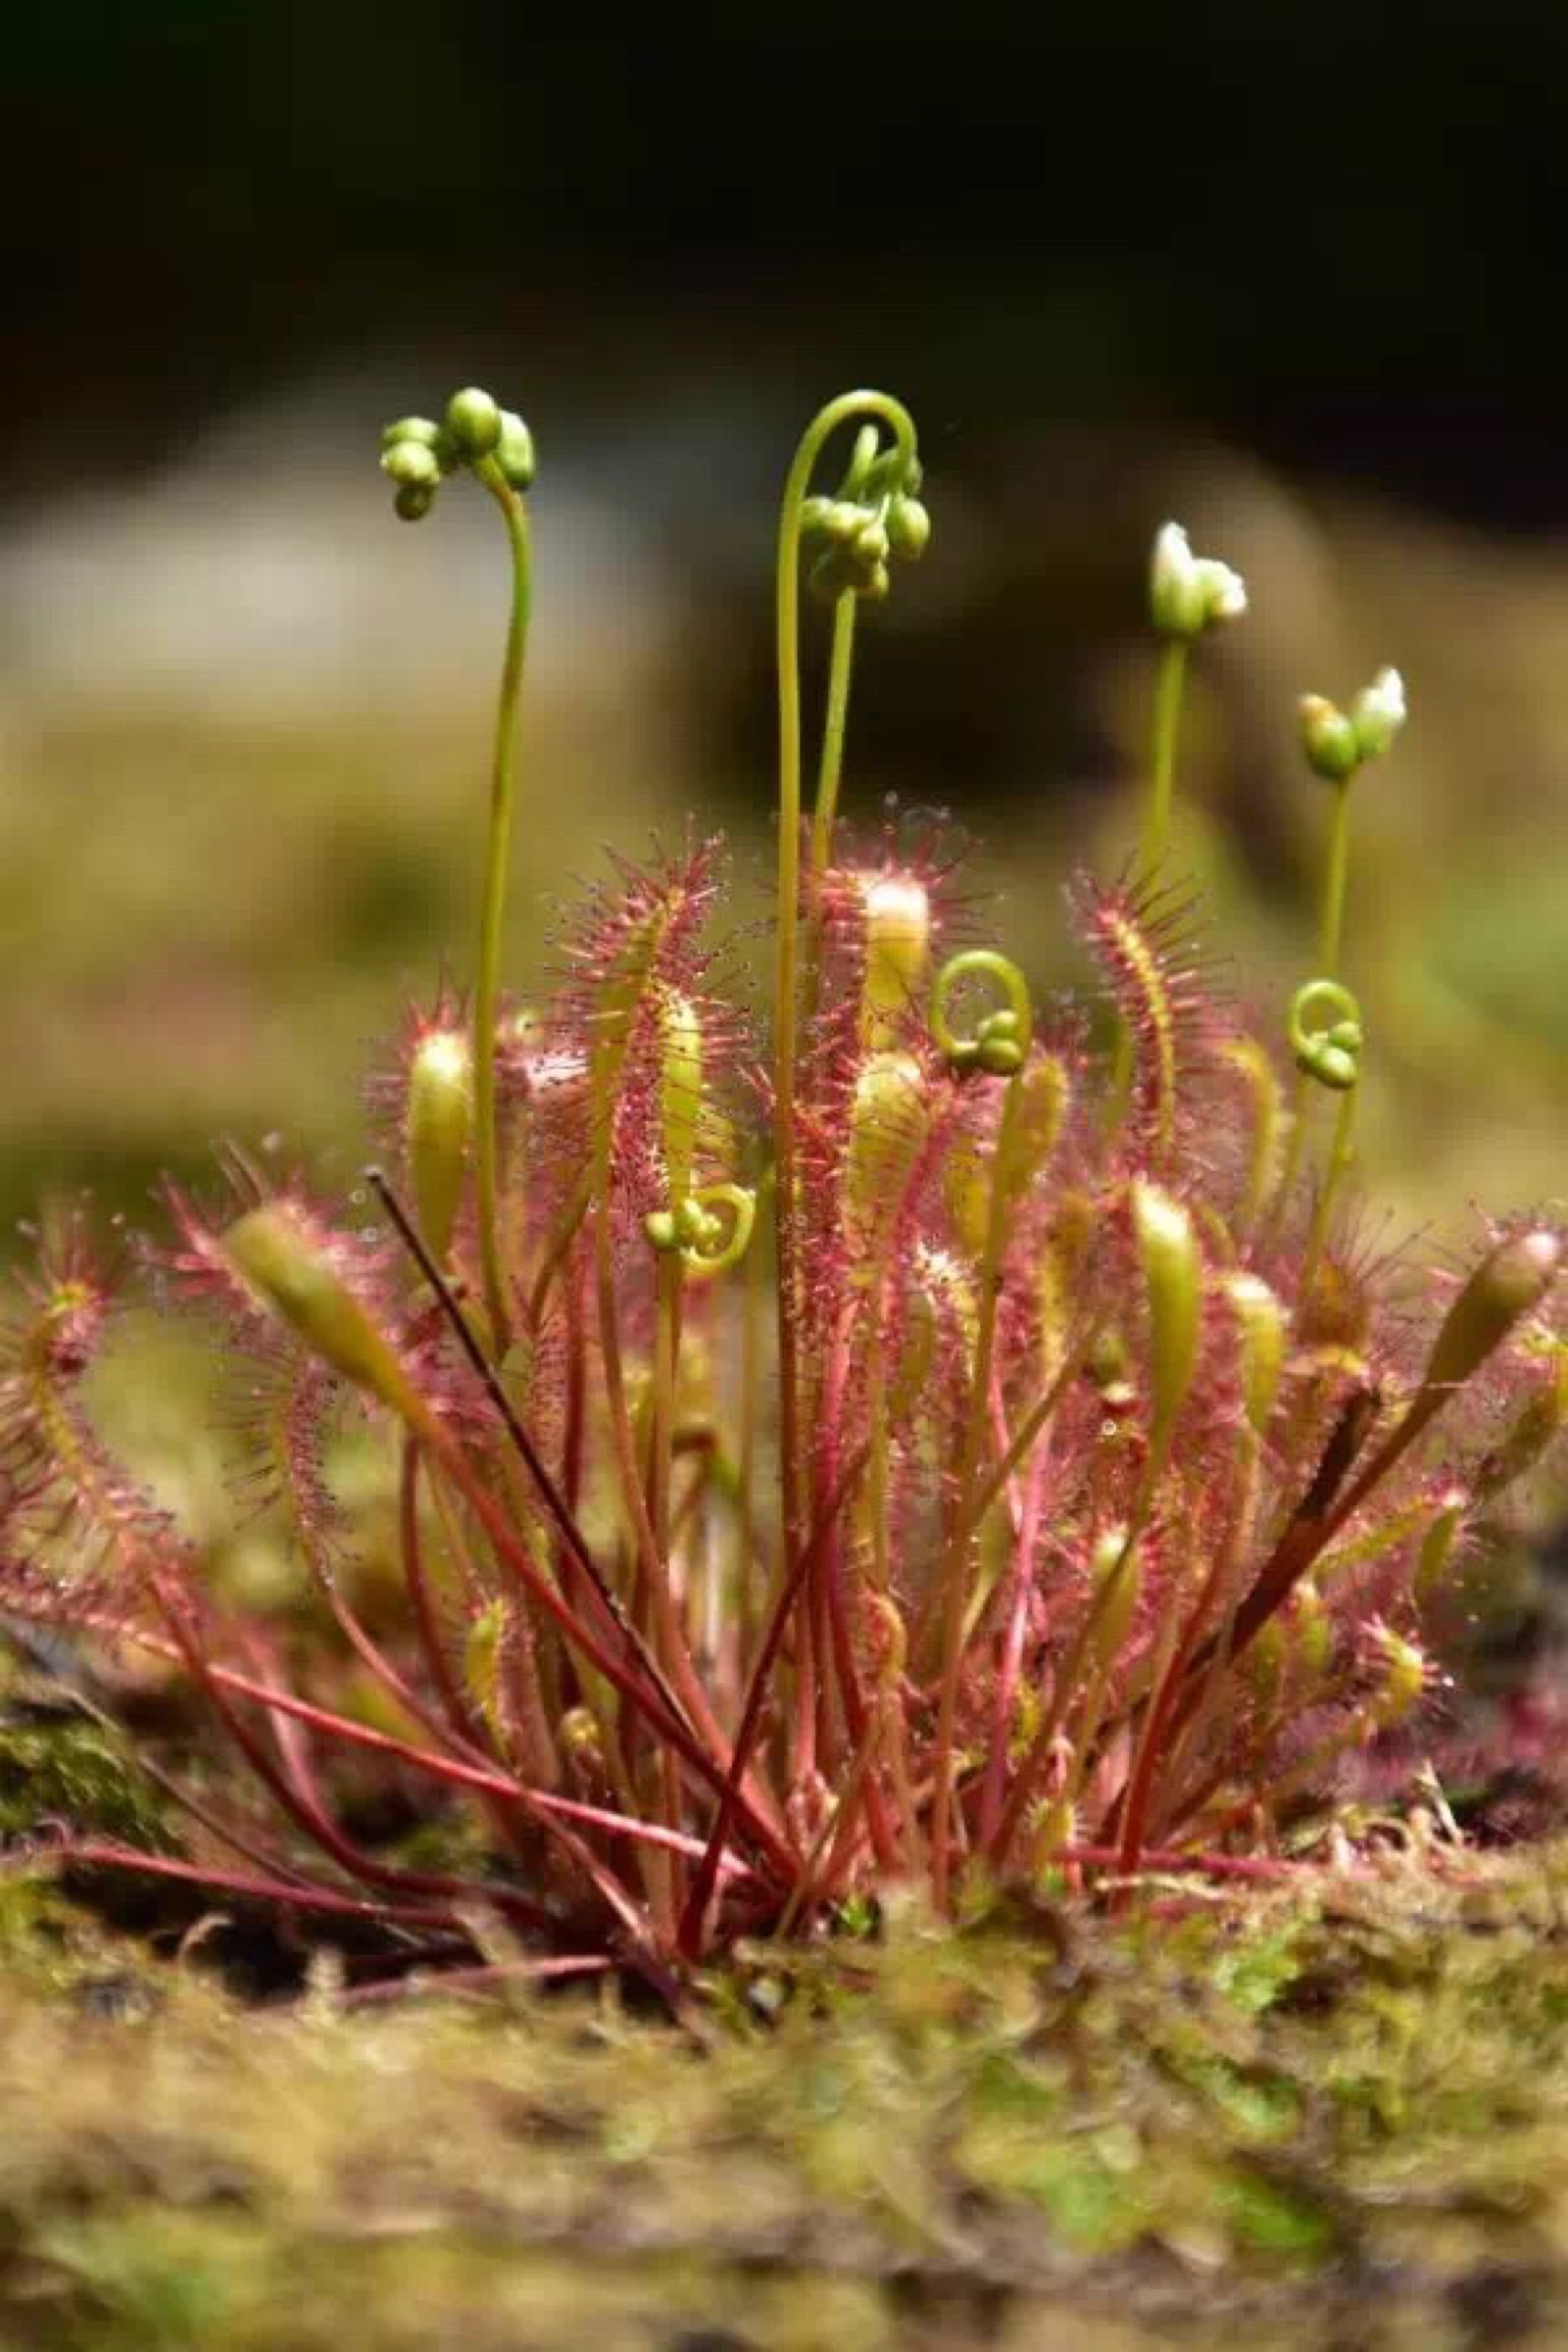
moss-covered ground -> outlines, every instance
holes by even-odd
[[[12,1873],[0,1886],[0,2342],[29,2347],[402,2348],[596,2346],[596,2352],[881,2352],[882,2346],[1047,2346],[1108,2352],[1153,2343],[1427,2348],[1563,2341],[1568,2310],[1568,1852],[1498,1859],[1399,1855],[1241,1900],[1152,1888],[1130,1923],[1064,1905],[953,1934],[896,1906],[872,1934],[794,1961],[745,1959],[674,2020],[613,1987],[413,1995],[374,2009],[345,2004],[324,1975],[286,2004],[242,2003],[215,1973],[200,1928],[176,1959],[156,1956],[46,1884]]]

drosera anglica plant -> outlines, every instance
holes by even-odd
[[[156,1277],[213,1318],[262,1462],[332,1624],[330,1642],[285,1642],[215,1593],[193,1541],[114,1455],[93,1415],[91,1382],[120,1296],[78,1222],[47,1248],[6,1337],[0,1592],[6,1612],[153,1654],[193,1687],[236,1771],[158,1771],[194,1825],[183,1857],[77,1838],[75,1860],[168,1874],[385,1935],[382,1967],[637,1965],[661,1980],[759,1933],[805,1933],[901,1881],[956,1911],[993,1883],[1129,1881],[1145,1868],[1245,1879],[1284,1874],[1293,1831],[1331,1819],[1346,1767],[1435,1701],[1428,1615],[1472,1532],[1559,1435],[1568,1399],[1552,1298],[1564,1238],[1549,1215],[1494,1227],[1475,1264],[1403,1298],[1345,1208],[1366,1039],[1342,970],[1349,780],[1403,723],[1403,689],[1386,670],[1349,712],[1303,705],[1303,750],[1335,791],[1321,960],[1289,1008],[1297,1096],[1210,980],[1168,852],[1186,670],[1204,633],[1246,610],[1243,582],[1168,524],[1156,539],[1151,612],[1161,649],[1142,850],[1125,879],[1076,883],[1070,906],[1115,1014],[1105,1054],[1074,1011],[1042,1018],[1016,966],[972,939],[940,840],[856,839],[839,815],[858,619],[931,538],[912,419],[882,393],[847,393],[811,421],[787,473],[778,549],[779,825],[773,1003],[765,1050],[724,983],[713,935],[728,907],[717,843],[613,872],[564,929],[554,994],[527,1010],[505,999],[499,963],[517,787],[514,749],[530,605],[531,441],[522,422],[473,388],[383,437],[400,515],[424,518],[449,476],[468,472],[503,514],[512,570],[474,996],[413,1020],[375,1093],[388,1156],[370,1179],[382,1223],[234,1161],[234,1200],[214,1216],[179,1197]],[[344,1572],[355,1530],[332,1477],[332,1434],[348,1416],[385,1446],[396,1503],[402,1608],[367,1615]],[[825,710],[808,811],[799,659],[806,590],[832,612]],[[354,1827],[341,1792],[376,1775],[421,1801],[428,1830],[416,1856]],[[832,496],[812,484],[841,431],[851,453]],[[1326,1153],[1308,1132],[1320,1091],[1340,1107]]]

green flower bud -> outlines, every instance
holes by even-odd
[[[382,469],[395,484],[405,487],[436,488],[441,478],[439,463],[433,448],[423,441],[407,439],[394,442],[383,452],[380,462]]]
[[[977,1066],[989,1075],[1010,1077],[1022,1069],[1027,1049],[1018,1037],[1016,1017],[1004,1011],[988,1017],[980,1023],[975,1042]]]
[[[421,1420],[427,1417],[392,1347],[364,1306],[335,1270],[324,1247],[291,1205],[277,1200],[248,1212],[228,1228],[221,1239],[222,1252],[259,1302],[300,1337],[313,1353],[355,1385],[366,1390],[407,1419]]]
[[[1297,1057],[1299,1067],[1332,1091],[1348,1092],[1358,1081],[1358,1064],[1355,1056],[1346,1049],[1335,1045],[1325,1039],[1315,1046],[1310,1055]]]
[[[931,536],[931,520],[927,508],[917,498],[901,496],[892,499],[887,515],[887,532],[893,553],[903,561],[917,561],[924,554]]]
[[[1356,1085],[1365,1038],[1355,1000],[1337,982],[1320,979],[1306,983],[1293,997],[1289,1017],[1289,1036],[1298,1068],[1333,1091],[1348,1091]],[[1331,1016],[1322,1027],[1312,1025],[1314,1017]]]
[[[455,1030],[433,1030],[421,1039],[411,1059],[406,1118],[406,1145],[419,1230],[434,1258],[444,1261],[450,1250],[461,1200],[472,1126],[470,1060],[467,1039]]]
[[[884,602],[890,593],[891,579],[887,564],[879,562],[866,573],[856,582],[858,592],[866,603],[874,604]]]
[[[1190,1213],[1177,1200],[1147,1182],[1137,1181],[1131,1191],[1132,1223],[1144,1287],[1148,1331],[1150,1383],[1150,1466],[1156,1476],[1168,1457],[1177,1420],[1197,1365],[1202,1292],[1201,1262]]]
[[[900,495],[917,498],[923,483],[923,469],[917,458],[905,456],[896,443],[882,450],[860,473],[858,482],[858,494],[868,503]]]
[[[413,416],[395,421],[383,427],[380,438],[381,451],[385,453],[398,443],[406,441],[423,445],[432,449],[437,448],[441,438],[441,428],[430,418]]]
[[[976,949],[951,958],[938,975],[932,994],[930,1016],[933,1038],[954,1074],[964,1078],[978,1069],[996,1075],[1014,1077],[1024,1066],[1032,1034],[1033,1012],[1027,985],[1016,964],[993,951]],[[965,979],[982,976],[1004,992],[1004,1005],[980,1018],[972,1036],[959,1036],[953,1030],[948,1011],[955,991]]]
[[[434,485],[412,483],[398,487],[394,502],[395,512],[400,518],[409,521],[419,521],[431,511],[435,498]]]
[[[533,436],[521,417],[513,412],[502,411],[500,415],[500,436],[493,453],[507,482],[515,491],[524,492],[532,486],[536,473],[536,456]]]
[[[830,544],[824,554],[817,559],[808,571],[807,582],[808,591],[817,603],[833,606],[843,594],[859,586],[859,575],[841,546]]]
[[[858,563],[869,569],[885,566],[890,551],[890,541],[888,532],[881,522],[873,520],[864,524],[857,533],[852,543],[854,555]]]
[[[857,539],[866,520],[864,509],[853,500],[841,499],[824,501],[818,526],[823,536],[831,543],[846,546]]]
[[[446,428],[456,446],[466,460],[482,459],[496,451],[502,439],[503,429],[502,412],[490,394],[476,387],[467,387],[455,393],[448,404],[445,416]]]
[[[1364,756],[1354,722],[1324,697],[1304,694],[1298,702],[1298,731],[1303,754],[1313,772],[1329,782],[1344,782],[1354,774]]]

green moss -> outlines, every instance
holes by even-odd
[[[65,1684],[27,1670],[0,1646],[0,1845],[27,1839],[44,1828],[95,1835],[155,1851],[166,1844],[162,1801],[123,1735]]]
[[[1110,1926],[1086,1913],[993,1921],[959,1936],[896,1906],[876,1936],[733,1972],[684,2027],[627,2009],[612,1991],[476,2001],[424,1995],[391,2010],[342,2011],[324,1990],[291,2011],[244,2011],[187,1965],[149,1972],[160,1997],[107,2010],[91,1995],[114,1951],[46,1889],[0,1881],[0,2063],[9,2108],[0,2153],[0,2339],[53,2347],[228,2345],[250,2352],[370,2343],[676,2348],[708,2340],[746,2347],[1076,2344],[1094,2352],[1157,2342],[1233,2340],[1237,2310],[1267,2316],[1256,2345],[1463,2346],[1470,2299],[1523,2294],[1554,2342],[1568,2225],[1568,1942],[1556,1932],[1563,1864],[1551,1855],[1434,1869],[1416,1858],[1283,1894]]]

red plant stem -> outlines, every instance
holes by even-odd
[[[971,1549],[981,1532],[985,1513],[974,1506],[975,1490],[981,1478],[991,1396],[991,1380],[1004,1273],[1008,1195],[1023,1100],[1018,1074],[1006,1080],[997,1133],[989,1159],[986,1232],[979,1272],[979,1303],[956,1478],[953,1535],[945,1550],[941,1575],[944,1585],[939,1711],[935,1742],[935,1775],[930,1844],[932,1901],[941,1912],[949,1900],[951,1816],[955,1808],[956,1749]]]
[[[649,1692],[642,1679],[599,1643],[542,1572],[459,1450],[436,1425],[432,1425],[442,1464],[482,1522],[502,1561],[587,1660],[600,1671],[696,1774],[722,1799],[728,1785],[726,1774],[662,1695]],[[782,1836],[740,1791],[734,1815],[773,1864],[793,1874],[794,1856]]]
[[[465,1934],[461,1917],[451,1909],[389,1902],[382,1898],[338,1894],[321,1887],[225,1871],[216,1867],[185,1862],[106,1841],[86,1840],[49,1848],[49,1858],[72,1866],[112,1868],[173,1879],[210,1889],[325,1915],[353,1918],[376,1925],[390,1921],[406,1927],[427,1927]],[[470,1900],[485,1894],[486,1889],[467,1889]]]
[[[1050,1757],[1069,1710],[1079,1694],[1081,1674],[1094,1637],[1114,1592],[1116,1580],[1108,1576],[1092,1597],[1061,1662],[1054,1671],[1052,1699],[1025,1758],[1015,1774],[990,1850],[995,1865],[1003,1867],[1037,1778]]]
[[[615,1612],[639,1655],[653,1671],[662,1696],[673,1711],[684,1714],[708,1743],[712,1787],[720,1786],[726,1744],[722,1731],[693,1665],[673,1610],[667,1564],[661,1553],[648,1510],[627,1405],[620,1351],[608,1191],[595,1202],[594,1243],[599,1330],[607,1399],[623,1505],[631,1522],[640,1572],[650,1592],[662,1658],[657,1661],[618,1606]]]
[[[708,1911],[716,1879],[719,1855],[739,1799],[740,1785],[758,1736],[763,1701],[789,1618],[799,1599],[817,1544],[837,1516],[864,1464],[867,1448],[860,1447],[818,1519],[816,1530],[781,1587],[752,1678],[737,1734],[730,1771],[713,1827],[680,1922],[678,1947],[688,1959],[700,1956]],[[799,1857],[791,1855],[785,1886],[791,1886],[799,1873]]]
[[[436,1715],[365,1630],[338,1591],[335,1582],[300,1524],[307,1556],[337,1626],[364,1666],[444,1751],[460,1753],[482,1766],[488,1761],[457,1687],[450,1676],[429,1604],[420,1556],[416,1509],[416,1450],[413,1439],[405,1437],[400,1486],[400,1520],[405,1575],[423,1652],[445,1700],[446,1722]],[[517,1842],[517,1823],[492,1796],[483,1800],[501,1836],[510,1843]]]
[[[431,1288],[442,1312],[534,1483],[562,1538],[608,1616],[635,1652],[673,1715],[681,1709],[655,1660],[628,1620],[613,1590],[602,1572],[566,1499],[551,1474],[534,1440],[515,1411],[499,1377],[483,1351],[446,1279],[382,1171],[370,1168],[368,1177],[399,1236]],[[445,1464],[452,1442],[433,1420],[431,1429],[420,1433]],[[612,1368],[618,1376],[618,1354]]]
[[[476,1748],[474,1721],[450,1666],[435,1616],[424,1566],[418,1521],[418,1448],[412,1436],[405,1435],[402,1450],[399,1495],[399,1529],[404,1579],[420,1647],[452,1733],[465,1748]]]
[[[382,1863],[349,1839],[316,1796],[293,1754],[289,1756],[290,1771],[281,1773],[225,1695],[230,1688],[260,1700],[266,1707],[320,1728],[358,1728],[262,1683],[220,1667],[205,1657],[181,1625],[178,1610],[168,1598],[162,1576],[155,1569],[151,1586],[182,1659],[249,1765],[290,1820],[349,1875],[369,1886],[421,1894],[471,1899],[473,1885],[441,1875],[402,1871]],[[549,1928],[552,1920],[543,1907],[509,1888],[496,1888],[487,1898],[534,1928]],[[443,1777],[464,1773],[466,1768],[378,1735],[376,1739]]]
[[[842,1592],[839,1589],[840,1542],[836,1523],[819,1548],[816,1566],[809,1580],[812,1653],[817,1665],[815,1700],[815,1761],[831,1781],[840,1758],[840,1743],[833,1706],[833,1678],[829,1671],[830,1660],[838,1670],[841,1704],[849,1715],[849,1696],[843,1681],[848,1644],[844,1637]],[[838,1439],[843,1422],[849,1372],[848,1330],[841,1318],[831,1344],[817,1417],[819,1437],[815,1469],[816,1493],[830,1494],[837,1476],[839,1451]],[[862,1729],[852,1723],[851,1736],[858,1742]]]
[[[847,1617],[842,1575],[835,1574],[827,1584],[829,1622],[847,1725],[858,1750],[865,1751],[870,1716],[860,1688]],[[890,1824],[882,1790],[869,1765],[874,1763],[874,1748],[869,1759],[864,1788],[865,1814],[880,1866],[889,1871],[897,1871],[900,1860],[898,1844]]]
[[[1142,1868],[1162,1873],[1182,1872],[1216,1878],[1274,1884],[1286,1883],[1296,1874],[1290,1864],[1267,1857],[1219,1855],[1191,1850],[1150,1849],[1142,1857]],[[1059,1848],[1060,1858],[1072,1864],[1123,1873],[1118,1847],[1098,1845],[1070,1845]]]
[[[1340,1415],[1312,1481],[1276,1544],[1238,1608],[1225,1637],[1228,1660],[1241,1654],[1284,1603],[1299,1580],[1369,1494],[1390,1450],[1387,1445],[1372,1465],[1340,1499],[1346,1479],[1377,1410],[1377,1393],[1363,1388],[1353,1394]],[[1199,1702],[1201,1673],[1217,1650],[1213,1639],[1190,1662],[1167,1731],[1179,1734]]]
[[[577,1250],[568,1262],[564,1290],[565,1352],[565,1403],[562,1462],[563,1500],[569,1523],[576,1527],[583,1481],[586,1437],[587,1352],[584,1319],[585,1255]],[[563,1526],[561,1538],[562,1582],[566,1585],[565,1568],[568,1562],[574,1573],[582,1572],[576,1549],[566,1539]]]
[[[282,1854],[260,1838],[235,1828],[140,1748],[136,1752],[136,1766],[179,1808],[221,1843],[269,1875],[302,1885],[309,1884],[308,1876]]]
[[[442,1757],[230,1668],[207,1662],[205,1676],[237,1694],[304,1724],[320,1734],[384,1754],[445,1782],[530,1811],[579,1821],[612,1834],[696,1855],[708,1851],[704,1840],[548,1791],[534,1788],[452,1757]],[[752,1875],[738,1858],[723,1856],[725,1871],[744,1878]]]
[[[997,1829],[1003,1802],[1009,1732],[1021,1670],[1030,1605],[1035,1588],[1039,1530],[1050,1455],[1049,1444],[1030,1461],[1015,1543],[1014,1585],[993,1702],[991,1738],[978,1833],[983,1843],[989,1843]],[[1004,1437],[998,1449],[1004,1450]]]
[[[1135,1869],[1152,1793],[1154,1771],[1162,1752],[1164,1738],[1187,1668],[1214,1599],[1223,1587],[1232,1563],[1232,1539],[1217,1544],[1212,1562],[1156,1692],[1152,1696],[1125,1794],[1120,1850],[1122,1868],[1129,1873]],[[1247,1489],[1245,1480],[1232,1507],[1241,1509]]]

